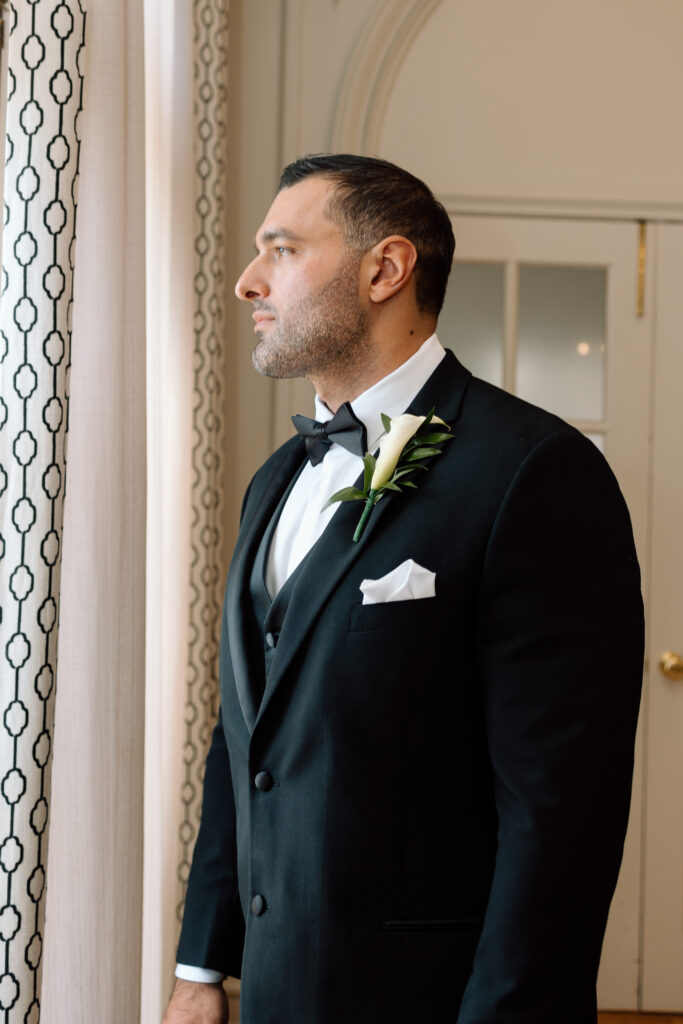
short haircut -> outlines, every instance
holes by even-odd
[[[417,305],[422,313],[438,316],[441,309],[452,264],[455,242],[451,222],[446,210],[422,180],[386,160],[350,154],[316,154],[302,157],[285,167],[281,175],[278,191],[294,185],[308,177],[317,176],[328,178],[335,184],[335,191],[328,205],[327,216],[340,227],[349,246],[361,254],[389,235],[403,235],[415,245],[418,257],[414,272]]]

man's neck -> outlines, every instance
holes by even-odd
[[[378,382],[390,374],[415,354],[427,338],[434,333],[435,325],[431,324],[419,330],[410,328],[402,338],[393,339],[393,344],[373,344],[371,348],[374,357],[364,359],[361,365],[351,365],[328,374],[312,376],[311,381],[319,398],[334,414],[346,401],[351,402]]]

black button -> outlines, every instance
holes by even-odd
[[[263,792],[265,792],[271,789],[273,785],[273,777],[266,771],[261,771],[255,775],[254,783],[257,789]]]
[[[266,902],[264,897],[260,894],[256,894],[251,901],[251,911],[256,916],[262,915],[266,909]]]
[[[269,648],[274,648],[277,643],[277,635],[271,632],[267,632],[265,636],[265,640],[266,644]]]

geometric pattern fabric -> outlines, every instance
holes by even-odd
[[[225,573],[223,550],[224,480],[226,443],[222,409],[225,366],[225,298],[226,280],[225,209],[228,1],[224,0],[193,0],[194,44],[194,119],[195,191],[194,360],[192,446],[192,497],[189,632],[184,716],[183,775],[179,836],[180,852],[178,868],[179,897],[177,907],[178,922],[182,918],[185,890],[200,816],[204,763],[217,713],[219,692],[218,663],[222,595]]]
[[[85,14],[79,0],[14,0],[5,18],[9,59],[0,304],[0,1024],[37,1024],[40,1014],[40,972],[43,934],[54,694],[56,672],[63,506],[66,466],[73,268],[79,150],[78,117],[82,108]]]

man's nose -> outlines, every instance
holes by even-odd
[[[259,274],[257,264],[258,256],[245,269],[239,278],[235,286],[235,293],[238,298],[247,301],[252,301],[256,298],[264,298],[268,293],[269,289],[261,274]]]

